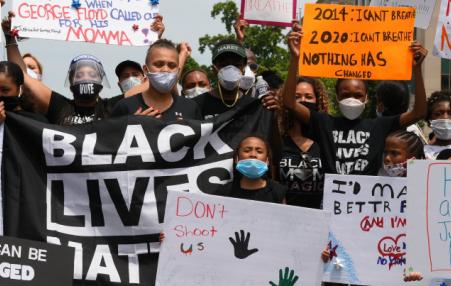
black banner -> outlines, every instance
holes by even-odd
[[[259,133],[270,139],[272,135],[272,113],[262,108],[258,100],[245,104],[239,104],[236,108],[209,121],[181,121],[166,123],[153,118],[133,116],[104,120],[80,126],[64,127],[40,123],[13,113],[8,113],[4,129],[2,177],[4,235],[41,241],[75,248],[74,271],[74,285],[154,285],[157,266],[159,244],[158,239],[162,226],[167,190],[172,189],[184,191],[212,193],[233,177],[231,172],[233,151],[240,140],[250,133]]]

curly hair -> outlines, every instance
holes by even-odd
[[[328,97],[327,89],[322,81],[316,78],[306,77],[299,77],[296,86],[301,83],[305,83],[310,84],[313,88],[314,94],[316,98],[316,106],[318,107],[318,111],[327,113],[329,104]],[[293,128],[295,118],[293,114],[288,110],[282,106],[283,107],[278,114],[278,118],[279,130],[281,130],[281,135],[285,136],[291,128]]]
[[[433,110],[436,104],[437,104],[441,102],[450,102],[451,104],[451,92],[449,91],[436,91],[431,94],[427,101],[427,113],[426,120],[429,121],[431,120]]]

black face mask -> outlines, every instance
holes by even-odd
[[[90,101],[96,99],[103,88],[101,84],[89,82],[81,82],[83,83],[78,83],[71,86],[70,88],[73,93],[75,99],[86,101]]]
[[[306,102],[302,102],[301,104],[308,108],[310,109],[308,110],[312,110],[317,112],[319,111],[318,107],[316,103]]]
[[[5,110],[8,111],[12,111],[18,107],[20,103],[20,97],[18,96],[0,96],[0,101],[3,101]]]

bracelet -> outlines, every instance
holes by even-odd
[[[5,48],[9,46],[18,46],[17,42],[12,42],[14,43],[9,43],[5,44]]]

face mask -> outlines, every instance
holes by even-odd
[[[383,164],[383,167],[386,173],[391,177],[402,177],[406,176],[407,172],[407,162],[405,162],[403,163],[393,164],[389,165]]]
[[[246,177],[250,179],[256,179],[260,178],[268,171],[268,167],[266,163],[262,161],[255,159],[246,159],[244,160],[240,160],[236,165],[236,170]]]
[[[42,75],[37,73],[31,69],[27,68],[27,73],[31,78],[41,81],[42,77]]]
[[[148,71],[147,76],[152,87],[160,93],[165,94],[169,93],[172,90],[178,79],[178,75],[177,72],[149,72]]]
[[[316,103],[306,102],[302,102],[301,104],[308,108],[310,109],[308,110],[312,110],[318,112],[318,110],[319,110],[317,105]]]
[[[208,88],[198,87],[196,85],[196,87],[189,89],[183,91],[185,92],[183,92],[186,98],[192,98],[196,97],[201,94],[208,92],[209,90]]]
[[[240,81],[242,77],[242,74],[240,69],[232,65],[229,65],[219,70],[218,75],[218,80],[221,86],[225,89],[229,91],[232,91],[239,87]]]
[[[139,78],[135,77],[130,77],[120,82],[121,91],[124,93],[125,93],[129,90],[136,86],[140,85],[141,84],[141,80]]]
[[[0,101],[3,101],[5,110],[8,111],[12,111],[15,109],[16,109],[20,102],[20,97],[18,96],[0,96]]]
[[[251,70],[249,66],[246,66],[245,68],[244,75],[241,77],[239,86],[240,86],[241,89],[246,90],[250,89],[254,84],[255,80],[255,75],[253,71]]]
[[[431,120],[431,127],[436,137],[441,140],[451,140],[451,119],[439,119],[435,120]]]
[[[344,117],[350,120],[353,120],[357,118],[361,115],[365,108],[365,103],[364,103],[357,99],[353,98],[347,98],[340,101],[339,102],[339,108]]]
[[[103,88],[104,87],[100,84],[92,82],[91,82],[84,81],[86,82],[80,82],[73,85],[70,88],[73,93],[75,99],[90,101],[98,97],[99,94]]]

